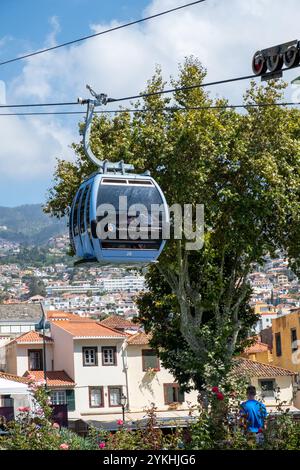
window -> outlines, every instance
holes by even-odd
[[[87,198],[86,207],[85,218],[85,222],[90,241],[92,237],[91,236],[90,218],[90,210],[91,192],[91,186],[90,184]]]
[[[28,369],[29,371],[36,370],[43,370],[43,358],[42,349],[38,349],[34,350],[28,350]]]
[[[109,406],[112,407],[117,406],[121,406],[122,387],[120,386],[110,386],[108,387],[109,401]]]
[[[165,404],[178,403],[182,403],[185,401],[184,396],[184,394],[180,389],[179,385],[175,383],[171,384],[164,384],[164,392]]]
[[[102,347],[102,365],[104,366],[108,366],[117,365],[116,348],[117,347]]]
[[[281,337],[280,333],[276,333],[275,336],[275,342],[276,352],[276,356],[278,357],[282,355],[281,341]]]
[[[0,395],[0,406],[3,407],[13,407],[14,405],[13,399],[9,396],[11,395]]]
[[[89,387],[89,404],[90,408],[103,407],[104,405],[103,391],[103,387]]]
[[[80,209],[80,232],[81,234],[85,233],[85,216],[84,218],[85,212],[85,208],[86,198],[89,190],[89,186],[86,186],[82,197]]]
[[[297,337],[297,332],[296,328],[292,328],[294,329],[291,329],[291,341],[292,353],[296,352],[298,350]]]
[[[128,203],[128,208],[135,204],[139,204],[143,202],[149,212],[151,212],[151,204],[157,204],[159,205],[163,203],[160,193],[155,186],[144,187],[140,186],[126,186],[116,184],[111,186],[100,184],[98,192],[97,207],[101,204],[112,204],[118,212],[119,204],[119,196],[126,196]]]
[[[275,387],[275,380],[271,379],[269,380],[260,380],[259,382],[261,390],[263,397],[268,398],[274,397]]]
[[[73,211],[73,230],[74,236],[75,236],[79,235],[78,222],[78,209],[80,198],[82,193],[82,189],[79,190],[75,203]]]
[[[84,347],[82,348],[83,360],[83,366],[97,366],[98,364],[98,357],[97,359],[98,352],[97,347]]]
[[[66,390],[66,397],[68,409],[68,412],[75,411],[75,394],[74,389],[70,389]]]
[[[10,333],[10,326],[1,326],[1,333]]]
[[[26,326],[21,326],[21,332],[27,332],[31,330],[31,328],[34,329],[34,324],[32,328],[30,325],[24,325]]]
[[[21,332],[21,328],[20,325],[12,325],[11,328],[11,333],[19,333]]]
[[[65,390],[54,390],[52,391],[51,392],[51,401],[53,405],[60,405],[65,404],[67,403],[66,392]]]
[[[150,349],[145,349],[147,350],[142,350],[142,363],[143,371],[147,371],[149,368],[154,369],[158,371],[160,368],[159,360],[155,351],[156,350]]]

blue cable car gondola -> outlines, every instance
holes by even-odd
[[[94,107],[108,102],[106,95],[97,95],[88,87],[96,100],[79,100],[83,104],[88,105],[83,141],[85,152],[89,159],[99,167],[99,171],[93,174],[80,185],[71,207],[69,225],[70,241],[75,253],[80,259],[76,264],[91,262],[97,262],[103,265],[146,265],[156,261],[163,249],[166,242],[163,238],[163,229],[169,222],[169,213],[167,203],[163,193],[156,181],[147,173],[141,175],[129,173],[134,168],[121,162],[115,163],[99,161],[92,152],[89,146],[89,137]]]

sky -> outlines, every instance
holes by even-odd
[[[195,55],[208,70],[207,80],[218,80],[251,74],[251,62],[254,51],[299,38],[298,10],[299,0],[228,0],[206,0],[205,2],[134,26],[18,62],[0,66],[0,104],[76,101],[78,96],[87,96],[85,85],[89,84],[96,90],[116,97],[139,93],[153,73],[157,64],[161,65],[165,79],[177,75],[178,65],[186,56]],[[0,0],[0,62],[23,54],[71,40],[188,3],[189,0],[41,0]],[[0,205],[7,206],[45,202],[47,191],[50,187],[57,158],[75,159],[69,144],[80,141],[78,130],[78,117],[70,116],[0,116]],[[233,104],[240,104],[249,82],[239,82],[210,88],[212,96],[226,97]],[[299,89],[290,86],[286,97],[300,100]],[[285,73],[285,79],[289,82],[298,75],[296,70]]]

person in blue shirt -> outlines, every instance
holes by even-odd
[[[241,416],[246,420],[248,432],[253,433],[260,434],[264,428],[265,424],[265,420],[267,416],[267,412],[266,407],[263,403],[255,399],[256,393],[256,388],[250,384],[247,388],[247,396],[248,400],[244,402],[240,405],[241,407]]]

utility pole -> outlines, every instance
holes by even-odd
[[[45,384],[45,389],[47,389],[47,374],[46,353],[46,341],[45,330],[50,328],[50,323],[46,321],[46,316],[43,304],[40,302],[41,309],[42,311],[42,315],[41,319],[38,324],[35,325],[35,331],[39,331],[38,332],[42,331],[43,339],[43,368]]]

